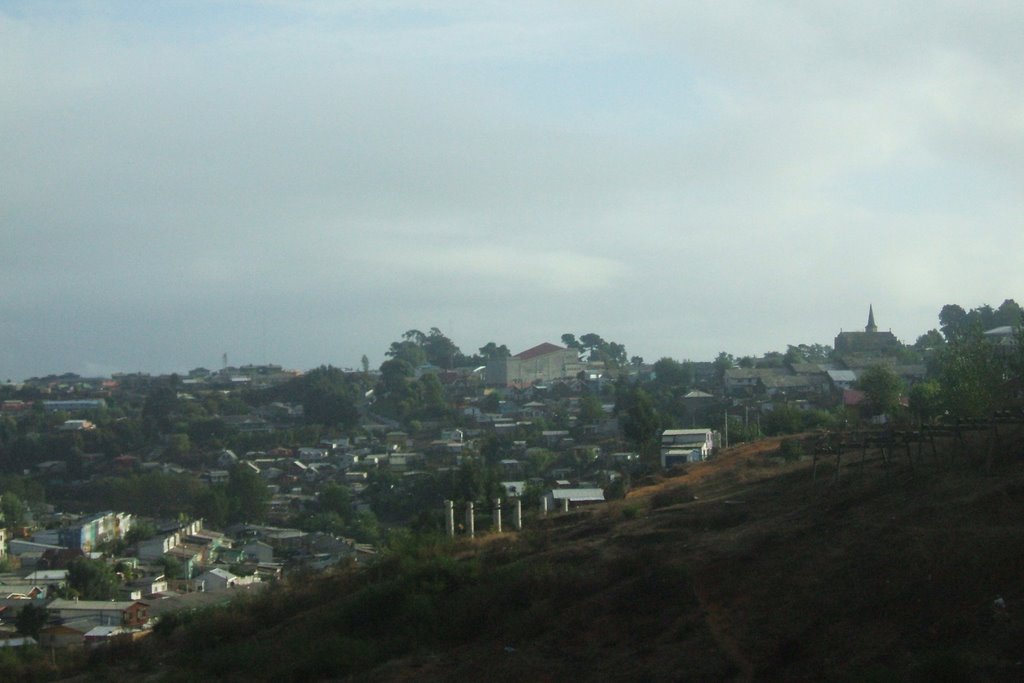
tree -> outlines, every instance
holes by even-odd
[[[231,512],[231,506],[225,485],[214,485],[204,489],[195,496],[194,511],[197,517],[203,519],[211,526],[215,528],[224,528],[228,523]]]
[[[68,573],[67,586],[73,592],[72,594],[87,600],[110,600],[115,598],[119,582],[113,571],[105,562],[84,557],[75,557],[68,565]]]
[[[954,304],[948,304],[943,306],[939,313],[940,327],[941,331],[947,342],[951,342],[959,338],[967,323],[967,313],[961,306]]]
[[[913,346],[916,351],[923,353],[929,350],[941,348],[947,342],[942,334],[936,329],[932,329],[918,337]]]
[[[953,416],[959,418],[982,418],[990,416],[999,403],[1002,389],[1004,368],[993,347],[978,330],[973,330],[955,339],[942,350],[938,360],[942,405]]]
[[[440,331],[437,327],[433,327],[421,342],[427,361],[432,364],[445,369],[451,369],[460,365],[464,357],[457,345]]]
[[[794,346],[789,344],[785,357],[785,362],[790,363],[822,363],[831,361],[833,352],[832,348],[824,345],[815,343],[816,344],[801,344]]]
[[[347,520],[351,517],[352,513],[351,496],[348,488],[335,483],[327,483],[320,491],[318,495],[319,506],[322,511],[327,512],[334,513]]]
[[[0,498],[0,512],[4,521],[8,527],[17,527],[21,526],[24,520],[25,512],[25,507],[20,497],[12,491],[6,491]]]
[[[663,357],[653,364],[653,369],[655,376],[655,383],[663,387],[688,387],[692,385],[694,380],[694,373],[692,363],[681,363],[671,358]]]
[[[1020,326],[1024,320],[1024,310],[1012,299],[1006,299],[995,312],[993,319],[993,326]]]
[[[304,418],[307,424],[350,429],[358,422],[359,416],[357,402],[361,394],[359,385],[362,380],[358,378],[351,378],[339,368],[328,365],[321,366],[266,392],[263,398],[271,400],[299,402],[303,407]]]
[[[635,444],[643,457],[653,458],[657,451],[661,426],[660,421],[649,396],[643,389],[637,388],[620,397],[619,406],[621,425],[624,435]]]
[[[505,344],[499,346],[494,342],[492,341],[479,348],[479,356],[485,361],[494,360],[511,357],[511,353]]]
[[[595,396],[591,394],[587,394],[580,399],[579,413],[578,418],[580,423],[586,425],[594,424],[604,420],[605,416],[601,401]]]
[[[426,372],[417,382],[416,390],[417,404],[414,409],[414,414],[421,419],[435,419],[443,417],[448,410],[448,404],[445,398],[443,387],[435,374]]]
[[[48,617],[47,610],[43,607],[34,605],[30,602],[19,611],[15,621],[16,630],[20,635],[38,639],[41,628],[46,624]]]
[[[165,579],[171,580],[183,578],[185,572],[184,567],[180,561],[176,558],[168,555],[169,556],[163,556],[155,563],[162,566]]]
[[[394,360],[406,363],[412,367],[417,367],[426,363],[426,355],[422,348],[414,342],[407,339],[406,340],[393,342],[385,355]]]
[[[169,431],[171,427],[170,415],[178,409],[177,391],[171,386],[165,384],[150,391],[145,400],[142,411],[142,419],[147,432],[151,435],[161,432]]]
[[[180,459],[188,456],[191,450],[191,442],[188,433],[174,433],[167,436],[167,457],[173,459]]]
[[[902,383],[899,377],[886,365],[875,365],[865,369],[858,379],[859,388],[865,393],[868,402],[875,415],[883,414],[890,415],[894,414],[899,405],[899,401],[902,389]]]
[[[242,522],[259,522],[265,520],[269,507],[270,493],[260,476],[244,463],[240,463],[231,469],[227,486],[225,491],[229,502],[229,521]]]
[[[736,363],[734,357],[722,350],[718,355],[713,362],[716,378],[719,384],[723,383],[726,371],[735,367]]]
[[[909,405],[910,409],[920,424],[928,424],[941,413],[942,394],[941,385],[936,381],[930,380],[924,382],[920,382],[911,387],[909,394]]]

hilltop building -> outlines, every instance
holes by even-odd
[[[879,356],[896,355],[903,346],[891,331],[879,332],[874,318],[873,307],[869,305],[869,312],[867,324],[863,332],[841,332],[835,337],[834,349],[837,354],[866,354]]]
[[[543,343],[511,357],[495,359],[488,362],[486,370],[486,383],[492,385],[511,387],[525,387],[558,379],[575,377],[586,368],[576,350],[549,343]]]

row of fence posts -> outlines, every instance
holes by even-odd
[[[446,531],[448,537],[454,537],[456,533],[454,504],[453,500],[444,500],[444,507]],[[465,534],[471,538],[475,537],[475,502],[467,501],[465,505]],[[493,522],[494,532],[502,533],[502,499],[498,498],[493,500]],[[522,501],[517,497],[513,502],[513,526],[516,531],[522,531]],[[546,516],[548,512],[548,501],[547,497],[541,497],[541,516]],[[569,499],[562,499],[562,512],[569,512]]]

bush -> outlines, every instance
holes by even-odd
[[[804,454],[802,442],[798,439],[784,439],[780,444],[778,453],[785,461],[790,462],[798,460]]]
[[[635,505],[628,506],[624,506],[621,511],[623,518],[629,520],[634,519],[638,517],[640,511],[639,506]]]
[[[693,490],[687,485],[681,485],[659,491],[651,496],[651,509],[658,509],[673,505],[690,502],[694,499]]]

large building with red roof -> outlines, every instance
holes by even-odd
[[[486,380],[489,385],[516,387],[525,387],[558,379],[575,377],[586,367],[579,359],[577,350],[545,342],[509,358],[496,359],[487,364]]]

